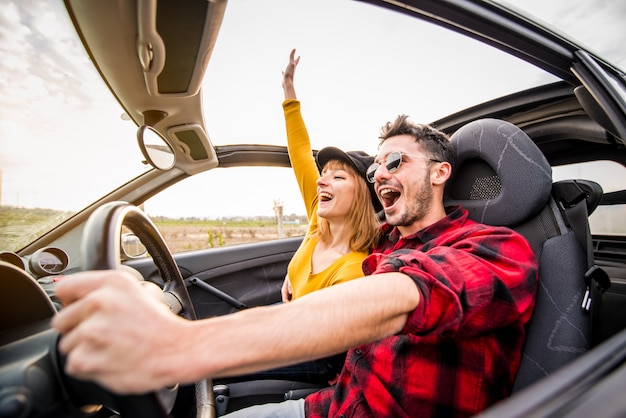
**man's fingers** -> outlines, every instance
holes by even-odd
[[[109,271],[103,270],[104,271],[90,272],[87,274],[83,272],[74,274],[66,277],[59,281],[55,287],[55,293],[63,305],[66,306],[72,303],[88,294],[92,291],[102,286],[110,273]]]
[[[132,286],[140,287],[137,281],[129,275],[116,273],[112,271],[98,271],[87,274],[83,273],[78,273],[67,277],[60,281],[55,289],[55,293],[63,305],[63,309],[56,315],[52,319],[52,326],[57,329],[60,333],[65,334],[73,329],[82,322],[88,319],[94,312],[103,308],[102,304],[108,299],[104,298],[90,298],[89,295],[93,292],[105,292],[108,286],[114,286],[125,288],[125,293],[130,292]]]
[[[85,310],[85,303],[77,303],[63,308],[63,312],[54,316],[51,323],[54,328],[62,334],[66,334],[76,327],[86,316],[84,312]],[[67,342],[63,344],[68,350],[72,347],[67,346]],[[63,352],[67,352],[67,350],[62,350]]]

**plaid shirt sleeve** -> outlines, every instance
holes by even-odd
[[[536,279],[536,260],[527,242],[513,231],[506,228],[490,227],[476,224],[471,233],[466,230],[453,230],[430,241],[420,249],[411,251],[389,247],[367,259],[364,270],[367,274],[399,271],[413,278],[421,292],[423,312],[415,312],[409,319],[402,333],[453,335],[459,333],[461,337],[469,337],[498,329],[518,320],[523,312],[527,311],[532,304]]]

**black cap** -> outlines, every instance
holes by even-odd
[[[335,147],[326,147],[317,152],[316,160],[320,172],[329,160],[337,160],[345,162],[352,166],[365,182],[370,192],[372,203],[376,213],[382,210],[382,205],[375,192],[373,183],[368,182],[366,178],[366,172],[369,167],[374,161],[374,157],[362,151],[351,151],[345,152]]]

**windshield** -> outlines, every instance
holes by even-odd
[[[263,1],[229,0],[224,21],[208,67],[202,92],[207,133],[214,145],[242,143],[286,144],[282,111],[281,72],[293,47],[302,58],[296,74],[296,87],[314,149],[329,145],[374,153],[380,124],[404,112],[417,121],[429,122],[478,103],[527,88],[555,81],[554,77],[526,63],[452,32],[360,2],[328,0],[273,0]],[[136,126],[129,120],[92,65],[60,1],[30,0],[3,0],[0,9],[0,250],[17,250],[61,221],[148,169],[135,141]],[[624,66],[624,50],[619,48],[626,34],[621,21],[626,7],[624,2],[561,0],[547,4],[541,0],[515,2],[585,43],[617,64]]]
[[[70,21],[62,2],[58,1],[21,0],[0,2],[0,166],[1,186],[0,250],[17,250],[66,218],[146,169],[135,139],[136,126],[124,118],[122,109],[111,94],[91,63]]]

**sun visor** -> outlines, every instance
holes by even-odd
[[[226,1],[188,1],[161,0],[138,2],[137,18],[138,28],[137,53],[142,67],[147,90],[153,96],[165,95],[176,96],[193,96],[200,90],[207,64],[214,47],[225,9]]]

